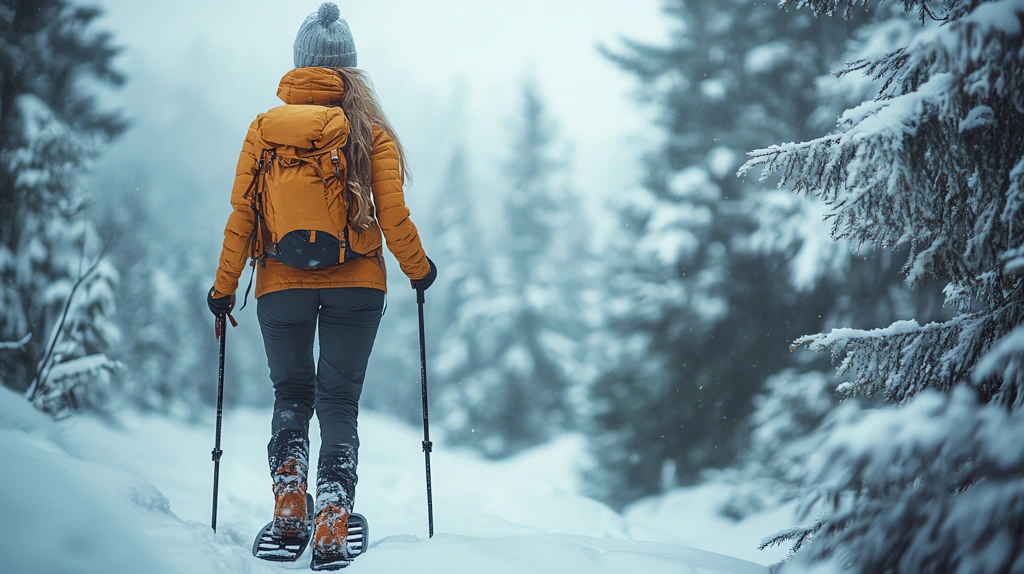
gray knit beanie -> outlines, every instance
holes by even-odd
[[[296,68],[305,67],[324,67],[333,68],[357,66],[357,53],[352,35],[346,20],[340,18],[340,10],[334,3],[324,2],[318,11],[309,15],[301,26],[294,43],[294,63]]]

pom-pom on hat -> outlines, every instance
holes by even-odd
[[[294,43],[294,67],[326,67],[333,68],[357,66],[357,54],[353,38],[347,22],[340,18],[340,10],[336,4],[329,2],[324,2],[317,11],[309,15],[301,26]]]

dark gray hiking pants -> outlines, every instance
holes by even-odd
[[[383,291],[366,288],[331,288],[327,289],[291,289],[262,295],[257,302],[257,313],[264,340],[275,396],[272,435],[268,450],[272,475],[287,458],[308,459],[308,426],[315,409],[320,424],[322,441],[317,474],[317,509],[331,501],[351,510],[354,499],[359,440],[357,429],[358,405],[367,365],[382,314],[385,296]],[[320,357],[315,367],[313,358],[314,335],[319,325]]]

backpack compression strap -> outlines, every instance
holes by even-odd
[[[261,185],[268,156],[272,159],[270,150],[264,149],[261,153],[258,170],[243,197],[250,201],[250,207],[254,213],[255,221],[250,244],[250,264],[251,270],[249,282],[243,299],[243,303],[239,310],[244,309],[247,304],[247,300],[252,288],[257,262],[266,257],[265,253],[258,257],[257,252],[258,242],[262,233],[263,224],[262,207],[262,192]]]

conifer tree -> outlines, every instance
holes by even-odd
[[[569,227],[561,210],[568,189],[558,181],[563,170],[552,150],[554,140],[553,128],[535,84],[527,83],[523,91],[522,119],[511,148],[511,159],[506,168],[508,187],[503,201],[505,225],[483,278],[457,278],[466,296],[458,300],[453,324],[458,331],[460,357],[441,358],[441,365],[450,379],[446,400],[453,415],[449,417],[447,438],[451,443],[471,445],[490,456],[505,456],[543,441],[574,423],[568,395],[573,384],[573,358],[578,357],[578,346],[568,335],[579,320],[572,295],[567,290],[557,246],[567,233],[577,233],[578,214]]]
[[[893,406],[873,410],[845,404],[832,415],[820,433],[803,480],[809,492],[806,508],[822,513],[813,525],[778,534],[769,543],[793,542],[799,558],[783,571],[801,571],[807,564],[830,560],[854,572],[1015,572],[1024,561],[1021,538],[1024,455],[1019,438],[1024,370],[1024,280],[1021,270],[1024,216],[1024,59],[1024,3],[1019,0],[903,0],[904,10],[923,24],[911,40],[893,50],[854,61],[839,74],[862,74],[881,81],[875,97],[843,113],[835,132],[801,143],[779,145],[754,152],[742,172],[762,166],[765,174],[780,173],[783,185],[824,202],[834,223],[833,236],[911,251],[905,269],[907,283],[915,286],[932,275],[946,279],[946,304],[956,312],[950,320],[922,324],[912,319],[872,330],[838,329],[801,339],[796,343],[831,352],[850,380],[839,387],[843,396],[883,397]],[[784,0],[782,7],[810,8],[817,16],[846,12],[867,0]]]
[[[460,146],[452,153],[442,190],[434,203],[435,211],[432,228],[433,257],[446,270],[432,293],[435,302],[430,317],[431,332],[438,333],[437,343],[428,349],[431,355],[428,364],[441,409],[445,416],[443,426],[457,431],[465,419],[460,390],[465,379],[484,367],[478,340],[472,330],[480,327],[471,320],[476,314],[475,308],[487,301],[487,294],[490,290],[489,277],[481,244],[484,236],[476,220],[465,150]]]
[[[98,225],[116,231],[109,252],[110,261],[130,280],[121,282],[115,292],[119,304],[118,323],[123,332],[132,333],[108,355],[125,365],[113,382],[117,400],[122,405],[169,414],[186,419],[194,419],[216,402],[216,387],[209,382],[217,367],[217,346],[213,339],[213,317],[202,302],[209,288],[208,259],[199,245],[167,240],[179,232],[180,221],[159,216],[164,212],[154,205],[152,198],[167,197],[165,190],[175,188],[179,182],[150,183],[144,176],[142,187],[128,186],[116,177],[96,178],[107,192],[97,200]],[[245,361],[239,361],[238,353],[228,352],[226,374],[237,378],[226,383],[234,390],[227,399],[253,404],[270,394],[262,378],[238,376]]]
[[[86,382],[106,376],[115,365],[102,354],[119,336],[113,318],[115,307],[113,288],[118,279],[116,270],[101,257],[103,238],[86,216],[87,198],[81,178],[102,146],[126,127],[118,112],[102,109],[94,85],[119,86],[124,79],[111,63],[118,51],[109,33],[95,30],[93,24],[101,12],[60,0],[6,1],[0,8],[0,218],[0,340],[17,340],[25,343],[0,351],[0,378],[6,386],[25,391],[39,408],[59,416],[90,399]]]
[[[457,322],[463,303],[480,294],[484,290],[485,272],[485,253],[479,244],[484,236],[477,221],[467,163],[467,155],[462,146],[457,146],[452,155],[441,190],[436,196],[430,232],[434,252],[439,262],[444,262],[445,274],[437,280],[440,288],[434,298],[436,302],[432,318],[440,329]]]
[[[657,126],[665,142],[646,156],[643,188],[631,193],[613,247],[606,307],[612,332],[604,338],[605,373],[592,388],[594,436],[592,446],[598,465],[593,476],[599,495],[619,505],[674,485],[696,481],[704,469],[729,465],[746,443],[747,419],[765,377],[790,366],[791,357],[772,335],[817,328],[835,299],[824,289],[796,295],[790,286],[793,243],[762,250],[751,238],[767,209],[760,189],[731,177],[749,143],[771,134],[781,138],[803,128],[818,99],[811,82],[824,72],[841,47],[846,25],[817,25],[809,15],[795,18],[778,12],[771,4],[734,1],[670,0],[664,10],[676,25],[667,45],[651,45],[627,39],[621,51],[607,51],[609,58],[639,79],[641,99],[659,110]]]

